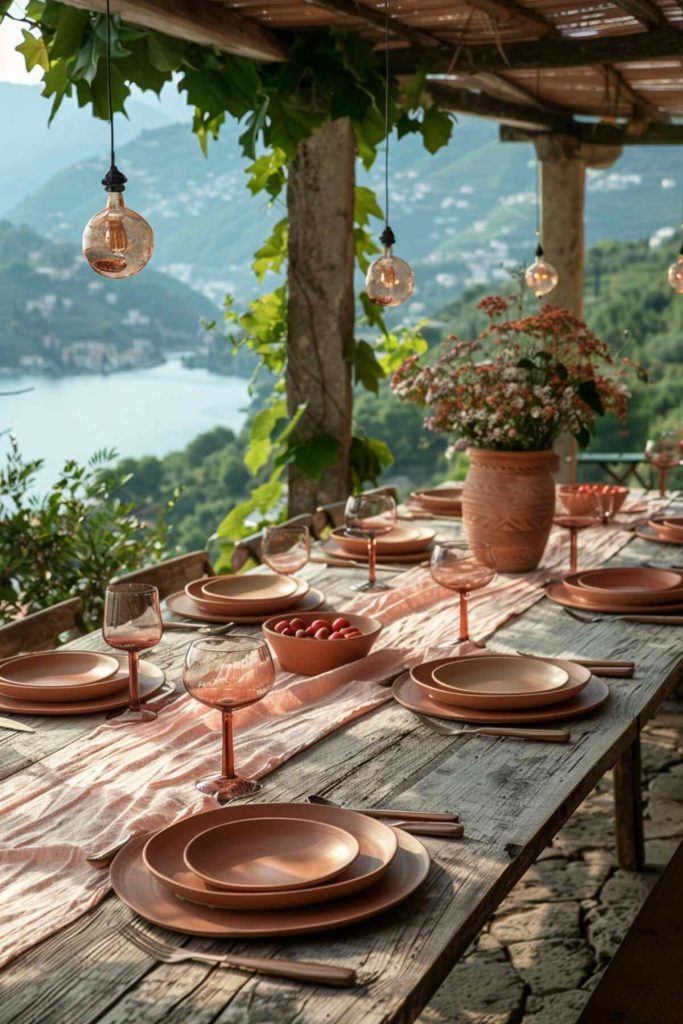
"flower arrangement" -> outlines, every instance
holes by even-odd
[[[472,341],[449,338],[435,363],[422,365],[419,356],[410,356],[392,376],[391,386],[400,399],[426,406],[430,411],[424,423],[430,430],[454,434],[456,451],[470,446],[505,451],[548,451],[561,433],[570,432],[584,448],[595,430],[596,418],[610,412],[625,422],[629,394],[628,379],[634,374],[646,380],[644,369],[626,358],[615,363],[606,344],[593,335],[584,322],[565,309],[545,305],[536,313],[510,320],[510,302],[499,295],[483,299],[477,306],[488,316],[490,324]]]

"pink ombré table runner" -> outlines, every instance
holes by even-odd
[[[85,855],[106,850],[130,835],[154,830],[182,816],[216,805],[193,789],[195,779],[218,769],[220,753],[220,715],[184,696],[145,726],[106,724],[0,784],[0,965],[72,922],[99,902],[109,890],[107,873],[90,867]],[[309,679],[280,672],[272,693],[258,704],[237,713],[236,760],[242,774],[261,777],[333,731],[391,699],[391,692],[377,683],[402,664],[421,662],[432,645],[456,640],[458,596],[434,583],[427,569],[415,569],[396,579],[393,590],[348,601],[346,609],[376,615],[385,625],[378,648],[361,662]],[[471,598],[473,634],[481,639],[543,597],[542,582],[567,569],[567,532],[554,529],[540,570],[524,576],[503,576]],[[599,566],[632,538],[625,530],[610,526],[582,532],[579,549],[582,567]]]

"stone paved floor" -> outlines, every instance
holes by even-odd
[[[643,733],[642,741],[647,869],[640,874],[619,870],[615,859],[611,778],[606,776],[510,894],[486,929],[449,976],[419,1019],[419,1024],[575,1024],[583,1006],[655,880],[683,837],[683,694],[665,704]]]

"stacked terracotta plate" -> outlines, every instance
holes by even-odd
[[[180,820],[148,838],[142,837],[127,844],[117,856],[111,868],[112,885],[120,898],[139,914],[158,925],[186,933],[220,937],[297,935],[355,923],[387,910],[411,895],[426,878],[430,861],[424,846],[414,837],[370,817],[340,808],[305,804],[273,804],[221,808]]]
[[[58,715],[71,715],[99,712],[127,705],[128,699],[128,677],[126,658],[92,652],[71,650],[38,652],[13,657],[0,664],[0,711],[23,714]],[[140,694],[144,700],[160,689],[164,681],[163,671],[144,659],[140,664]]]
[[[623,613],[655,613],[679,612],[683,610],[683,572],[675,570],[640,567],[607,567],[573,573],[560,582],[550,584],[546,591],[551,600],[563,605],[589,611]]]
[[[224,622],[259,623],[279,612],[311,611],[321,606],[325,598],[320,591],[310,587],[306,580],[297,577],[264,572],[218,576],[200,579],[188,584],[183,591],[171,595],[165,600],[169,610],[181,616],[203,621]]]
[[[435,531],[424,527],[399,524],[389,532],[377,537],[376,546],[378,561],[409,564],[429,559],[435,536]],[[367,561],[368,553],[368,541],[364,538],[350,534],[343,528],[337,528],[331,532],[330,538],[326,544],[326,553],[336,558],[358,561]]]
[[[603,704],[609,693],[606,684],[592,676],[589,668],[566,660],[559,659],[483,654],[464,657],[448,657],[426,662],[414,668],[394,683],[393,692],[398,702],[418,713],[465,722],[508,725],[559,720],[588,713]]]
[[[640,537],[662,543],[683,545],[683,516],[664,516],[656,519],[650,519],[646,525],[639,528],[635,531]]]
[[[410,496],[411,502],[411,507],[415,510],[421,509],[433,515],[447,517],[462,517],[462,487],[456,486],[450,486],[441,488],[428,489],[412,492]]]

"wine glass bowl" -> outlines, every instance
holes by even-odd
[[[276,676],[275,667],[267,643],[260,637],[231,635],[224,637],[206,637],[193,641],[187,649],[183,672],[183,685],[190,696],[206,706],[220,710],[223,717],[223,749],[222,774],[198,781],[195,785],[199,791],[216,797],[221,804],[256,793],[261,787],[260,783],[237,776],[234,768],[233,713],[235,709],[246,707],[263,699],[271,691]]]
[[[644,454],[647,461],[659,471],[659,484],[660,496],[666,496],[668,476],[669,470],[678,466],[681,460],[681,444],[676,431],[664,431],[659,434],[656,439],[647,441]]]
[[[390,589],[388,585],[377,580],[376,569],[376,537],[389,533],[395,527],[397,519],[396,502],[390,494],[379,492],[367,492],[348,497],[345,510],[345,529],[351,535],[367,539],[368,549],[368,580],[361,584],[352,585],[352,589],[359,591],[380,591]]]
[[[309,560],[311,547],[311,537],[307,526],[278,526],[266,527],[263,532],[261,547],[261,557],[263,562],[275,572],[285,575],[289,575],[295,573],[304,567]]]
[[[158,590],[155,586],[141,583],[122,582],[108,585],[106,592],[102,631],[105,642],[112,648],[128,653],[129,683],[129,700],[127,709],[119,716],[117,720],[138,722],[152,720],[158,716],[152,709],[141,707],[139,693],[139,652],[156,646],[160,642],[163,632]]]
[[[438,542],[435,546],[431,557],[430,568],[432,578],[443,587],[457,591],[460,596],[460,625],[458,643],[464,643],[470,640],[468,617],[468,604],[469,594],[488,585],[496,575],[495,557],[489,545],[482,543],[469,543],[465,541],[453,541],[451,542]]]
[[[599,496],[596,491],[592,489],[586,492],[586,502],[578,508],[574,500],[576,496],[572,491],[564,492],[561,488],[556,490],[555,507],[553,521],[556,525],[569,530],[570,550],[570,572],[576,572],[578,568],[578,532],[582,530],[605,521],[604,517],[605,513]]]

